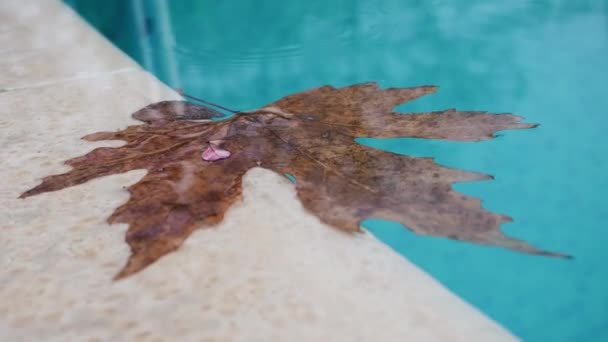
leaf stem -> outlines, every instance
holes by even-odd
[[[188,99],[202,103],[224,110],[225,110],[234,114],[240,113],[240,111],[233,110],[228,108],[203,99],[189,95],[185,93],[180,89],[176,89],[177,92],[182,96]]]

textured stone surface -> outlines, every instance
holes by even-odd
[[[4,0],[0,6],[0,86],[1,90],[46,84],[67,79],[92,77],[105,72],[116,72],[139,69],[139,66],[122,52],[115,48],[97,32],[91,29],[82,29],[85,25],[81,18],[57,0],[39,0],[26,2],[15,0]]]
[[[124,240],[126,225],[109,226],[104,222],[114,208],[128,200],[125,188],[145,175],[142,170],[99,179],[72,188],[23,200],[17,198],[21,192],[35,185],[42,176],[67,170],[61,161],[84,153],[100,145],[115,146],[121,142],[90,143],[78,139],[84,134],[104,130],[116,130],[134,122],[129,116],[133,111],[152,101],[176,99],[177,95],[144,71],[125,71],[90,76],[79,80],[62,76],[45,83],[22,83],[20,89],[0,92],[0,217],[0,341],[38,340],[53,341],[86,340],[307,341],[427,341],[483,341],[514,340],[510,334],[450,293],[431,278],[368,234],[348,235],[329,228],[304,211],[296,199],[293,185],[284,177],[259,169],[253,169],[244,177],[244,199],[229,210],[223,223],[215,229],[197,231],[180,249],[138,274],[118,282],[110,280],[128,256],[128,247]],[[112,60],[117,51],[97,39],[103,47],[94,58]],[[41,6],[54,6],[58,17],[63,12],[49,0],[37,2]],[[0,72],[0,84],[11,83],[11,76]],[[46,59],[49,70],[59,70],[53,59]],[[87,66],[76,53],[72,64]],[[1,2],[0,10],[6,13],[12,2]],[[28,71],[28,61],[13,62]],[[88,27],[78,24],[71,29],[87,31]],[[41,49],[38,53],[41,61],[49,50]],[[94,66],[107,62],[88,61]],[[54,13],[45,10],[45,16],[53,17]],[[71,49],[82,48],[74,41]]]

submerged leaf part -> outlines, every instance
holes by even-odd
[[[116,209],[108,221],[112,223],[127,223],[129,227],[126,238],[133,254],[116,278],[136,273],[164,255],[178,248],[195,229],[212,227],[223,219],[224,212],[242,196],[241,177],[251,168],[261,166],[294,179],[298,197],[305,208],[329,225],[348,232],[360,231],[360,221],[372,217],[398,221],[418,234],[433,235],[508,248],[527,253],[563,257],[567,255],[545,251],[503,234],[499,225],[512,220],[507,216],[489,212],[482,208],[479,200],[456,192],[451,183],[492,179],[487,175],[444,167],[427,158],[415,158],[378,150],[358,144],[355,139],[359,137],[410,137],[472,141],[490,139],[500,130],[533,128],[534,124],[521,123],[520,116],[450,109],[425,113],[405,114],[393,112],[393,107],[436,91],[434,86],[382,89],[373,82],[340,88],[325,86],[287,96],[257,110],[237,113],[224,121],[193,122],[189,120],[209,119],[219,115],[208,108],[178,101],[158,102],[138,111],[132,116],[146,123],[115,132],[99,132],[85,136],[86,141],[123,140],[127,144],[114,148],[98,148],[83,156],[66,161],[73,168],[69,172],[44,178],[41,184],[21,195],[26,197],[83,183],[98,177],[140,169],[148,169],[147,175],[128,189],[130,196],[128,202]],[[208,142],[205,150],[201,153],[201,142]]]

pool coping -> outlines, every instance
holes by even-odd
[[[104,219],[127,198],[124,188],[144,176],[141,170],[89,182],[80,186],[26,200],[17,199],[20,192],[37,183],[42,176],[68,170],[61,162],[99,146],[117,145],[79,141],[80,136],[99,130],[115,130],[134,123],[128,114],[149,103],[162,100],[179,99],[179,95],[142,68],[93,29],[64,4],[56,0],[39,0],[21,4],[16,1],[0,3],[0,20],[6,23],[0,32],[0,124],[3,164],[0,173],[6,185],[0,194],[0,212],[6,219],[0,231],[2,249],[0,276],[0,340],[129,339],[157,339],[268,340],[401,340],[480,341],[517,340],[510,333],[454,294],[416,266],[367,233],[351,236],[334,231],[300,207],[290,182],[268,171],[256,169],[246,175],[244,200],[229,211],[224,221],[217,228],[196,231],[179,250],[141,272],[117,283],[110,279],[126,260],[129,250],[124,241],[125,225],[108,226]],[[278,207],[285,217],[271,215]]]

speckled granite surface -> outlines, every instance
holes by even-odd
[[[84,134],[102,130],[115,130],[133,122],[128,114],[150,102],[177,98],[176,94],[140,68],[91,29],[58,1],[41,0],[24,3],[14,0],[0,3],[0,151],[3,161],[0,165],[0,317],[0,341],[104,340],[289,341],[484,341],[515,340],[513,336],[443,288],[438,283],[368,234],[347,235],[328,228],[302,209],[289,180],[260,168],[246,174],[244,200],[230,210],[224,222],[214,229],[196,231],[181,248],[138,274],[116,283],[111,280],[128,256],[128,246],[123,242],[126,225],[106,225],[105,218],[128,197],[124,187],[143,177],[143,170],[92,181],[83,185],[25,200],[16,199],[21,192],[36,184],[42,176],[67,170],[60,162],[102,145],[107,146],[121,143],[89,143],[78,139]]]

